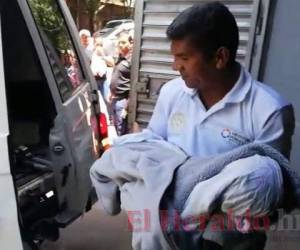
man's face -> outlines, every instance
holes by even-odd
[[[171,40],[171,52],[174,57],[173,69],[180,72],[181,76],[188,88],[195,88],[200,90],[205,88],[210,87],[215,71],[215,66],[212,59],[209,63],[206,58],[205,60],[203,55],[199,50],[195,49],[187,39],[180,40]]]
[[[131,47],[131,42],[130,44],[129,40],[127,36],[121,36],[118,41],[118,46],[119,52],[122,56],[126,56],[130,51]]]
[[[82,36],[81,34],[80,40],[81,44],[85,47],[87,47],[89,44],[89,37],[83,34]]]

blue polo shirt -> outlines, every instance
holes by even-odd
[[[188,88],[182,78],[175,79],[165,84],[162,88],[150,122],[148,128],[168,141],[180,147],[189,155],[202,157],[211,156],[228,151],[246,143],[251,142],[267,143],[282,152],[285,156],[289,157],[291,145],[291,138],[293,133],[294,127],[293,111],[291,105],[285,100],[274,90],[268,86],[253,79],[249,73],[242,66],[239,78],[232,89],[218,102],[207,111],[199,97],[196,89]]]

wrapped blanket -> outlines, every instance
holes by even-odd
[[[177,147],[152,134],[148,130],[138,134],[121,137],[111,149],[105,152],[101,158],[95,162],[91,169],[91,178],[95,187],[98,197],[102,202],[105,209],[109,214],[118,214],[122,208],[127,211],[132,225],[133,236],[132,245],[134,249],[153,250],[182,248],[177,244],[186,234],[190,245],[188,249],[196,249],[197,241],[203,237],[221,243],[226,235],[221,232],[215,233],[208,230],[203,231],[197,230],[187,233],[182,229],[187,227],[194,229],[201,227],[201,223],[189,220],[174,226],[174,216],[180,215],[181,219],[199,216],[205,214],[210,215],[218,210],[225,213],[231,208],[234,216],[244,214],[248,208],[251,216],[264,216],[278,208],[282,207],[289,211],[300,206],[300,180],[297,176],[289,167],[288,161],[279,153],[269,146],[261,144],[248,144],[223,154],[205,159],[187,156],[184,152]]]

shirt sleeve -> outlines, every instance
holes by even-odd
[[[258,133],[255,139],[255,142],[260,143],[264,143],[269,145],[281,152],[285,157],[289,158],[291,149],[292,141],[292,137],[294,133],[295,126],[295,122],[294,111],[292,105],[288,105],[276,111],[267,118],[263,125],[261,129]]]

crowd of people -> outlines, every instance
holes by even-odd
[[[96,80],[98,88],[102,95],[108,107],[109,119],[110,123],[114,125],[116,128],[118,135],[122,135],[127,133],[127,114],[130,86],[130,74],[133,39],[133,34],[125,32],[119,36],[116,46],[104,42],[100,35],[96,33],[92,36],[89,30],[84,29],[79,32],[80,41],[85,50],[85,53],[90,63],[91,70]]]

